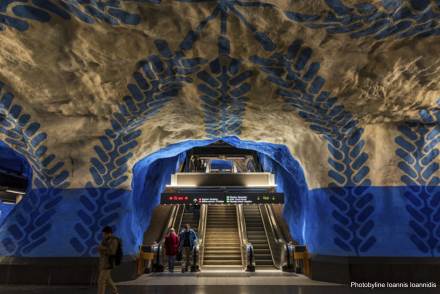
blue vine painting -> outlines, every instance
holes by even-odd
[[[123,81],[125,91],[102,133],[98,134],[87,155],[87,178],[79,187],[71,185],[74,167],[49,148],[52,138],[30,109],[26,109],[13,94],[13,86],[1,84],[0,109],[0,137],[7,146],[25,158],[32,169],[31,186],[24,200],[12,210],[0,225],[0,255],[35,257],[53,256],[96,257],[101,227],[109,224],[121,235],[129,255],[136,254],[151,215],[134,199],[135,187],[143,186],[150,194],[145,200],[151,205],[159,203],[160,190],[167,183],[152,171],[161,171],[168,176],[176,170],[187,149],[207,142],[191,142],[188,148],[169,146],[159,151],[164,157],[137,158],[142,140],[149,130],[144,127],[153,118],[157,118],[180,99],[185,87],[192,85],[201,120],[200,131],[207,140],[227,139],[239,146],[250,146],[265,158],[267,168],[276,171],[279,188],[286,192],[287,222],[291,229],[313,254],[345,256],[440,256],[439,127],[439,112],[434,109],[422,110],[417,120],[399,124],[393,143],[397,186],[374,186],[373,155],[366,136],[366,128],[332,90],[324,69],[327,55],[314,46],[315,42],[299,36],[300,31],[325,32],[328,37],[355,42],[383,42],[387,40],[411,40],[415,42],[428,37],[435,38],[439,35],[440,5],[437,1],[411,1],[385,0],[368,3],[333,0],[322,0],[323,11],[318,15],[297,10],[294,3],[281,9],[270,1],[220,0],[174,0],[166,4],[203,10],[189,26],[179,25],[179,32],[171,35],[152,34],[149,38],[153,45],[143,59],[128,65],[132,74]],[[161,0],[103,1],[7,0],[0,3],[0,34],[7,32],[20,33],[22,38],[42,27],[57,24],[94,27],[107,31],[133,28],[140,31],[150,24],[149,12],[168,7]],[[287,153],[287,146],[268,146],[261,142],[245,142],[249,125],[255,124],[249,105],[260,92],[262,86],[272,90],[270,100],[281,105],[288,116],[299,118],[313,136],[326,144],[319,154],[325,178],[319,187],[308,187],[304,174],[314,174],[313,170],[303,171],[298,159]],[[283,17],[284,39],[271,29],[269,16],[277,13]],[[142,181],[136,183],[132,172],[140,161],[148,172]],[[248,50],[237,49],[237,31],[249,40]],[[384,240],[398,224],[402,230],[395,233],[395,240]],[[214,50],[207,53],[200,47],[212,40]]]

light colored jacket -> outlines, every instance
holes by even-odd
[[[99,269],[103,270],[106,269],[110,269],[114,268],[114,259],[112,263],[111,262],[109,257],[116,254],[117,249],[118,245],[118,238],[114,236],[111,236],[107,238],[102,240],[101,244],[100,245],[104,248],[99,250],[100,255],[99,262]]]

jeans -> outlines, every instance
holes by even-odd
[[[188,269],[191,265],[191,259],[192,251],[190,247],[183,247],[182,250],[183,250],[182,255],[182,269],[188,270]]]
[[[169,272],[173,272],[174,271],[174,267],[176,256],[167,256],[168,258],[168,268]]]

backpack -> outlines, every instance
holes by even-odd
[[[113,238],[117,239],[118,243],[115,255],[110,255],[109,257],[109,261],[110,265],[113,265],[118,266],[121,264],[123,255],[122,244],[122,240],[119,238],[115,237]]]
[[[117,266],[121,264],[123,256],[122,244],[122,240],[118,238],[117,237],[118,241],[118,245],[115,256],[115,265]]]

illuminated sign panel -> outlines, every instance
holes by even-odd
[[[250,193],[252,192],[244,193],[227,193],[229,192],[221,193],[210,193],[207,192],[203,193],[161,193],[161,204],[262,204],[266,203],[275,204],[284,204],[284,197],[283,193]]]

